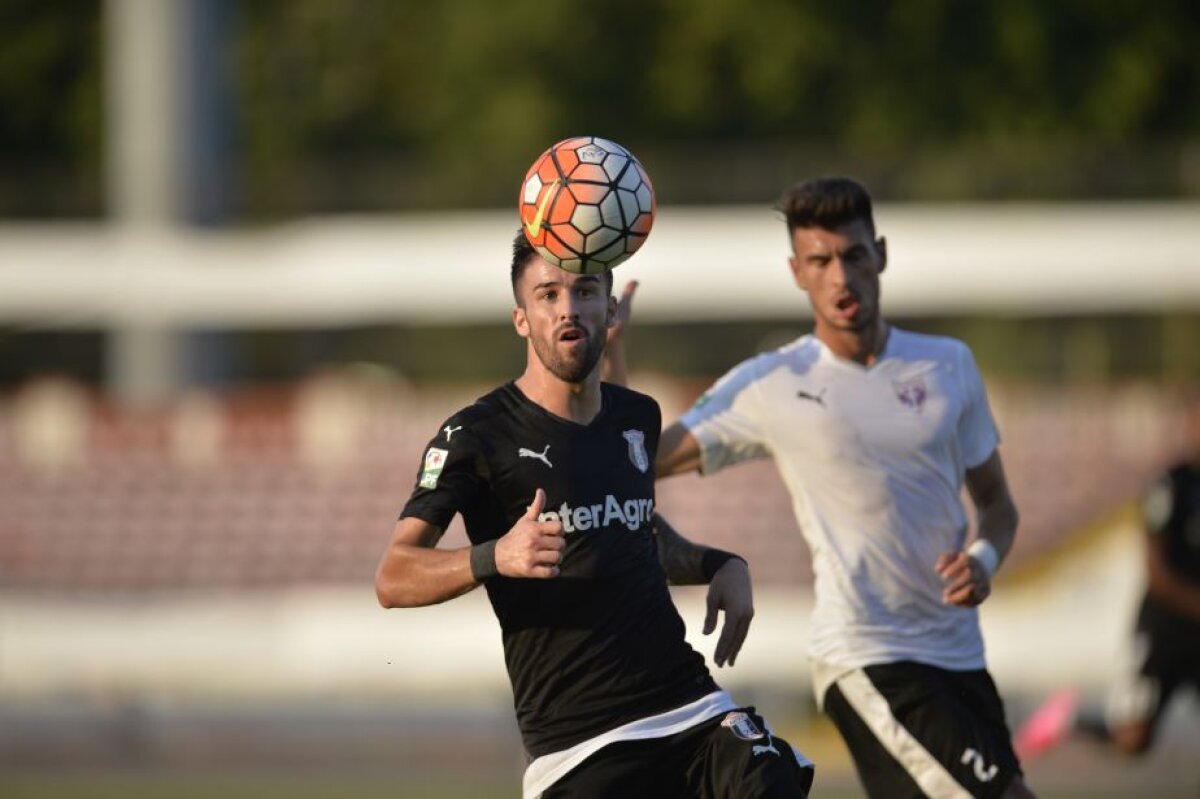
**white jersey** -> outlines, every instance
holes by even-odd
[[[943,583],[933,567],[939,553],[961,549],[968,531],[962,496],[964,469],[984,463],[999,443],[979,372],[968,348],[957,340],[891,329],[882,356],[869,367],[839,358],[812,334],[741,363],[715,384],[680,420],[700,443],[704,474],[753,458],[773,457],[792,498],[794,512],[812,553],[815,577],[815,606],[809,635],[819,699],[827,683],[845,671],[872,664],[913,660],[953,670],[984,669],[984,651],[976,610],[947,605],[941,598]]]

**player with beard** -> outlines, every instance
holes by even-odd
[[[375,576],[378,599],[385,608],[432,605],[484,585],[500,626],[519,728],[530,761],[524,776],[524,797],[804,797],[812,781],[812,768],[750,708],[740,707],[714,682],[701,656],[686,643],[684,625],[673,605],[666,583],[710,585],[706,634],[714,628],[718,609],[727,617],[715,655],[719,665],[736,657],[752,607],[748,569],[738,556],[688,543],[654,515],[654,462],[661,426],[660,408],[649,396],[601,382],[599,363],[616,310],[611,274],[577,275],[545,262],[519,232],[512,248],[513,325],[528,350],[525,372],[447,419],[425,451],[416,487],[402,512]],[[461,512],[471,546],[442,550],[435,546],[455,514]]]
[[[1012,545],[1018,520],[997,448],[999,441],[980,375],[968,348],[957,340],[908,332],[887,323],[880,310],[880,277],[887,263],[886,240],[876,234],[870,196],[860,184],[847,178],[823,178],[796,184],[780,200],[792,251],[789,263],[792,279],[807,296],[814,320],[813,333],[739,364],[701,396],[689,412],[663,432],[655,468],[659,477],[698,470],[705,474],[751,459],[773,457],[790,494],[799,525],[813,554],[816,603],[808,636],[817,700],[842,733],[870,797],[1030,798],[1013,750],[1000,697],[986,669],[976,606],[988,597],[995,572]],[[979,532],[971,541],[960,495],[965,484],[975,507]],[[613,337],[610,375],[623,383],[623,356],[619,336]]]

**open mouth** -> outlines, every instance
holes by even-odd
[[[587,338],[586,329],[575,327],[564,329],[559,335],[559,340],[569,342],[579,341]]]
[[[835,306],[839,312],[850,314],[858,310],[860,304],[859,300],[856,296],[847,294],[841,297],[836,301]]]

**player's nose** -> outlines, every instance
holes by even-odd
[[[847,277],[847,271],[843,260],[839,257],[834,257],[830,262],[827,271],[827,276],[828,280],[838,287],[846,286]]]
[[[574,296],[566,296],[560,308],[560,312],[564,318],[577,319],[581,317],[584,302],[581,298]]]

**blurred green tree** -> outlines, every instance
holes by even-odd
[[[237,129],[246,208],[255,219],[326,210],[479,207],[511,203],[519,175],[552,140],[585,132],[609,136],[631,147],[648,165],[664,202],[768,202],[781,186],[804,173],[850,170],[868,182],[882,199],[1079,198],[1200,196],[1200,5],[1189,0],[968,3],[941,0],[820,2],[812,0],[570,0],[509,0],[500,7],[484,0],[240,0],[230,47],[236,63]],[[100,208],[103,141],[102,0],[0,0],[0,215],[94,212]]]
[[[101,47],[101,7],[97,0],[59,0],[53,4],[37,0],[0,0],[0,216],[94,215],[100,212],[103,137]]]
[[[1196,149],[1200,122],[1200,7],[1185,0],[1039,3],[972,4],[945,0],[821,2],[708,0],[507,2],[502,14],[483,0],[452,0],[433,6],[365,0],[264,0],[244,6],[245,104],[260,189],[282,198],[358,196],[366,205],[495,205],[510,201],[515,177],[551,140],[590,131],[621,140],[641,155],[669,199],[677,201],[764,201],[799,172],[848,168],[877,185],[882,196],[929,199],[1200,194]]]

